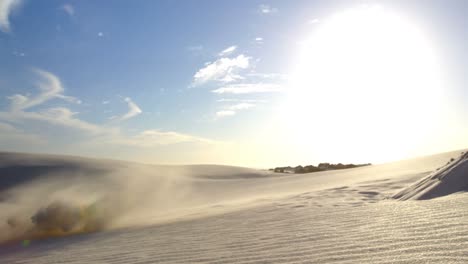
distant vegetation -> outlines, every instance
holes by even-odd
[[[317,166],[310,165],[304,166],[305,167],[298,165],[300,166],[293,167],[289,166],[285,167],[277,167],[269,170],[272,171],[279,173],[297,173],[295,174],[306,173],[317,172],[321,171],[334,170],[347,169],[360,167],[367,166],[371,165],[371,163],[363,164],[344,164],[340,163],[336,164],[325,163],[321,163]]]

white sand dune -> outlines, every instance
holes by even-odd
[[[468,191],[468,152],[464,153],[456,159],[452,159],[444,166],[438,169],[417,183],[403,190],[394,196],[395,199],[406,200],[410,199],[421,200],[434,198],[451,194],[457,192],[464,191]]]
[[[466,190],[466,154],[440,169],[434,174],[430,174],[461,152],[452,152],[405,161],[346,170],[297,175],[281,174],[236,167],[208,165],[178,166],[156,166],[113,161],[102,161],[80,158],[6,153],[0,154],[0,238],[5,242],[0,247],[0,263],[277,263],[468,263],[468,193],[460,192]],[[25,247],[19,240],[26,239],[35,228],[29,217],[56,201],[72,205],[86,206],[97,203],[101,216],[107,220],[96,232],[69,236],[65,233],[51,232],[62,237],[34,239]],[[438,184],[426,184],[428,177],[439,175]],[[393,197],[401,199],[426,199],[440,196],[444,197],[423,201],[388,199]],[[414,183],[422,180],[428,188],[414,187]],[[20,227],[13,227],[7,221],[13,217]],[[77,234],[83,231],[79,223],[74,227]]]

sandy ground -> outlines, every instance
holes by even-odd
[[[468,210],[467,159],[459,151],[393,163],[346,170],[297,175],[281,174],[235,167],[209,165],[189,166],[155,166],[112,161],[101,161],[79,158],[0,153],[0,239],[4,242],[0,247],[0,263],[279,263],[468,263]],[[56,201],[68,204],[84,206],[97,203],[105,223],[95,233],[82,233],[81,224],[74,226],[75,235],[51,232],[61,237],[50,237],[48,233],[40,239],[34,237],[38,228],[31,223],[31,216]],[[19,224],[11,226],[12,217]]]

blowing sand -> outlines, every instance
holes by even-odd
[[[157,166],[111,161],[103,161],[80,158],[6,153],[0,154],[0,245],[0,263],[265,263],[468,263],[468,192],[467,154],[452,152],[405,161],[346,170],[297,175],[272,173],[244,168],[210,165],[188,166]],[[78,216],[68,221],[65,230],[61,223],[40,226],[30,219],[38,214],[49,223],[63,214]]]

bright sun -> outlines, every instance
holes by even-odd
[[[370,159],[382,161],[411,155],[431,138],[433,129],[438,125],[433,122],[441,115],[440,108],[443,79],[434,49],[426,35],[411,21],[397,14],[376,6],[370,7],[366,6],[341,12],[320,23],[303,45],[296,62],[286,104],[281,109],[283,117],[290,122],[290,135],[295,138],[306,154],[309,149],[320,153],[325,158],[352,160]]]

